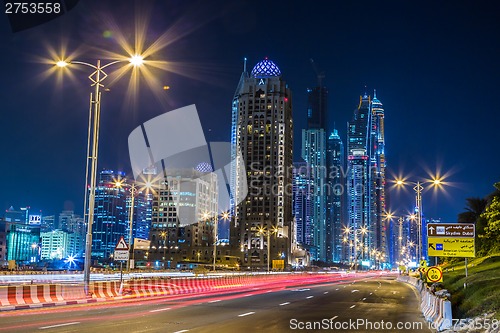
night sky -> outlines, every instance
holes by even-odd
[[[0,19],[0,69],[2,74],[0,134],[2,154],[0,208],[30,206],[46,215],[57,214],[64,209],[73,209],[81,215],[83,208],[88,107],[90,89],[87,69],[75,69],[73,80],[66,76],[61,82],[56,75],[46,75],[50,65],[41,60],[51,58],[50,47],[59,51],[64,44],[68,53],[79,51],[75,59],[91,62],[108,57],[104,50],[125,54],[117,42],[118,30],[133,44],[134,28],[138,18],[149,18],[146,47],[165,33],[172,42],[145,60],[166,60],[173,71],[151,70],[157,80],[153,87],[142,80],[134,105],[127,98],[128,75],[113,83],[103,95],[99,167],[130,172],[127,139],[130,132],[144,122],[167,111],[196,103],[208,141],[230,141],[231,101],[243,67],[243,58],[247,56],[249,70],[266,55],[277,64],[293,92],[295,160],[300,156],[300,133],[306,122],[306,88],[316,85],[316,75],[310,63],[311,58],[326,75],[325,84],[329,90],[329,124],[337,126],[345,143],[347,125],[362,93],[377,90],[377,96],[384,105],[386,124],[386,152],[389,180],[401,174],[415,181],[437,171],[447,176],[446,193],[426,192],[423,197],[424,215],[452,222],[463,208],[467,197],[488,195],[493,189],[492,184],[500,180],[499,132],[500,109],[498,101],[500,69],[500,7],[498,2],[447,1],[432,2],[386,1],[202,1],[148,1],[148,7],[139,7],[132,1],[110,1],[84,0],[64,16],[40,26],[14,34],[5,15]],[[412,189],[405,191],[389,190],[389,209],[403,215],[414,203]]]

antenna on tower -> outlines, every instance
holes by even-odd
[[[373,98],[376,99],[376,89],[374,89],[374,93]]]
[[[246,72],[247,63],[247,59],[245,56],[244,58],[244,72]]]

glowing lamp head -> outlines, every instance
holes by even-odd
[[[69,63],[63,60],[61,60],[57,62],[56,65],[57,66],[61,68],[66,67]]]
[[[116,181],[115,183],[115,187],[120,188],[122,187],[123,183],[120,181]]]
[[[433,181],[433,185],[438,186],[442,184],[441,180],[439,179],[434,179]]]
[[[397,180],[396,183],[398,186],[404,185],[404,181],[402,180]]]
[[[129,61],[133,66],[138,67],[136,66],[141,66],[144,62],[144,58],[142,56],[138,55],[133,55],[129,60]]]

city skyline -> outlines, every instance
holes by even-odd
[[[324,82],[330,93],[328,116],[333,118],[343,141],[346,137],[345,124],[351,115],[357,96],[376,88],[387,111],[386,135],[389,165],[387,179],[413,172],[412,180],[425,175],[425,168],[433,172],[441,162],[441,172],[456,171],[448,178],[461,186],[448,188],[448,195],[426,193],[423,198],[426,216],[452,222],[463,208],[466,197],[486,195],[493,190],[492,185],[500,176],[493,166],[497,164],[486,143],[497,140],[491,108],[498,83],[483,78],[480,73],[488,71],[488,77],[495,77],[497,49],[491,42],[499,38],[492,33],[498,26],[486,8],[469,7],[459,4],[439,7],[426,15],[426,24],[417,19],[420,8],[396,4],[389,9],[367,4],[360,13],[359,26],[355,29],[342,24],[357,11],[349,4],[325,6],[323,13],[316,8],[306,8],[284,7],[292,20],[316,15],[318,20],[307,19],[312,28],[302,31],[286,21],[283,28],[295,37],[297,42],[263,40],[257,47],[237,43],[259,31],[264,21],[284,4],[275,1],[260,18],[248,3],[242,2],[233,6],[223,6],[222,19],[209,10],[205,20],[200,21],[201,28],[187,34],[158,58],[186,59],[183,67],[195,80],[162,72],[158,73],[160,82],[171,88],[164,91],[166,104],[157,101],[143,104],[134,112],[122,105],[126,81],[117,83],[104,97],[100,169],[129,170],[126,139],[131,130],[146,120],[180,106],[197,103],[207,137],[213,140],[229,140],[231,117],[227,110],[246,55],[252,65],[267,55],[279,65],[294,93],[294,160],[298,160],[300,130],[305,127],[306,88],[314,86],[316,75],[308,59],[313,58],[320,69],[328,74]],[[1,141],[6,157],[1,173],[6,176],[0,201],[3,208],[29,206],[52,215],[66,209],[82,214],[84,189],[83,182],[88,88],[83,75],[75,83],[67,79],[65,88],[58,87],[56,76],[25,86],[50,66],[32,61],[36,57],[47,57],[49,52],[36,39],[45,33],[53,47],[58,48],[61,25],[69,28],[65,37],[88,45],[114,50],[117,46],[113,39],[104,37],[105,26],[98,31],[89,28],[84,14],[90,10],[90,5],[79,4],[75,9],[56,21],[18,34],[10,33],[5,17],[1,26],[5,75],[16,80],[2,91],[7,96],[31,96],[20,100],[7,99],[3,106],[5,120],[0,128],[7,139]],[[178,7],[172,15],[156,10],[151,28],[155,37],[174,24],[174,15],[180,15],[185,22],[193,22],[200,13],[190,13],[191,4]],[[415,200],[410,189],[400,201],[397,192],[388,185],[389,210],[410,211]],[[320,48],[314,32],[326,24],[328,15],[341,16],[342,12],[348,17],[339,19],[326,38],[337,47]],[[379,46],[379,53],[358,54],[367,47],[363,39]],[[366,11],[377,18],[376,25],[362,22]],[[468,116],[473,109],[482,126],[472,126]],[[140,100],[154,96],[145,83]],[[98,52],[88,51],[79,58],[98,59]],[[236,22],[231,15],[245,12],[243,22]],[[96,3],[91,3],[109,14],[111,8]],[[193,55],[193,50],[206,50],[204,57]],[[471,45],[464,53],[457,45]],[[217,32],[229,37],[214,40]],[[167,5],[156,4],[156,9],[166,9]],[[157,18],[163,16],[165,22],[159,23]],[[432,51],[435,47],[440,50],[439,55]]]

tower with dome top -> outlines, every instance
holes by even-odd
[[[234,157],[239,150],[243,158],[243,163],[237,164],[232,172],[231,180],[236,191],[243,190],[244,180],[237,177],[245,177],[249,193],[241,203],[233,203],[232,211],[231,240],[235,255],[240,256],[242,267],[263,268],[273,265],[273,260],[282,260],[286,268],[290,261],[290,248],[292,221],[292,164],[293,146],[292,95],[279,68],[273,61],[265,58],[254,66],[250,74],[246,68],[246,62],[232,102],[232,123],[231,140]],[[233,197],[238,197],[237,192]]]

